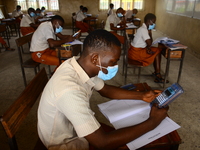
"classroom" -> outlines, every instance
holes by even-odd
[[[200,80],[199,76],[200,72],[200,49],[198,44],[200,40],[199,28],[200,26],[200,0],[94,0],[90,1],[86,0],[76,0],[72,1],[60,0],[0,0],[0,36],[5,40],[6,46],[0,43],[0,82],[1,86],[0,91],[0,116],[2,116],[7,110],[18,98],[36,76],[33,67],[25,67],[25,79],[23,74],[20,57],[21,54],[24,59],[30,59],[38,64],[41,71],[44,67],[49,79],[57,81],[55,77],[61,77],[55,72],[64,66],[60,64],[65,62],[60,58],[60,50],[77,50],[77,52],[70,52],[70,57],[67,61],[71,60],[71,56],[79,56],[84,55],[82,43],[89,35],[94,36],[90,33],[100,30],[106,29],[107,22],[109,17],[109,4],[114,4],[113,15],[118,16],[121,20],[125,19],[127,12],[137,8],[137,13],[131,16],[131,20],[126,22],[126,28],[122,25],[119,27],[111,23],[109,33],[115,29],[118,31],[110,35],[117,37],[121,43],[120,47],[121,51],[117,65],[119,66],[117,74],[110,80],[106,80],[104,84],[119,87],[127,84],[142,85],[148,85],[148,88],[144,87],[145,92],[150,87],[151,90],[164,90],[174,83],[178,83],[183,89],[183,94],[171,103],[169,105],[169,109],[167,113],[170,119],[180,126],[176,131],[176,135],[181,137],[175,146],[169,147],[149,148],[153,150],[171,150],[200,150],[200,119],[199,115],[200,97],[199,91],[200,87]],[[139,63],[133,65],[135,69],[126,67],[127,59],[126,55],[136,39],[138,29],[145,26],[152,35],[152,42],[161,38],[153,47],[159,47],[162,52],[160,52],[161,59],[159,71],[162,77],[157,76],[155,64],[146,65]],[[43,89],[41,89],[37,100],[24,120],[15,134],[18,149],[23,150],[34,149],[38,139],[38,112],[41,96]],[[39,35],[43,30],[36,32],[42,24],[50,22],[54,16],[58,16],[52,23],[52,28],[55,29],[55,39],[48,40],[47,47],[54,47],[54,51],[56,56],[56,63],[44,60],[34,59],[39,54],[34,49],[38,48],[40,44],[33,44],[29,49],[30,43],[37,40],[36,34]],[[97,105],[104,103],[116,98],[111,98],[103,97],[101,92],[93,90],[100,87],[93,87],[87,95],[90,100],[88,104],[90,109],[97,121],[108,126],[113,126],[101,111]],[[22,32],[22,19],[28,14],[30,18],[32,11],[37,16],[37,8],[45,7],[45,11],[38,10],[46,15],[39,16],[31,26],[34,30],[29,33]],[[2,125],[0,125],[0,150],[10,150],[7,136]],[[170,49],[166,43],[162,43],[165,38],[181,44],[185,47],[171,49],[171,56],[167,55],[166,51]],[[21,5],[20,10],[23,14],[20,20],[21,22],[13,26],[8,22],[17,22],[18,18],[13,16],[12,12],[15,10],[17,5]],[[20,50],[18,46],[17,40],[24,37],[30,38],[29,44],[26,44],[24,48]],[[105,74],[102,70],[104,61],[99,58],[96,63],[98,64],[95,71],[89,71],[93,73],[98,69]],[[151,19],[151,24],[147,25],[148,17],[145,22],[145,16],[149,13],[154,14],[157,19]],[[77,39],[80,45],[69,46],[72,40]],[[78,16],[80,12],[87,17],[83,20],[85,21],[80,21]],[[117,34],[125,38],[123,44],[116,35]],[[77,64],[86,64],[84,56]],[[127,29],[128,24],[134,25],[134,28]],[[129,150],[126,146],[117,150]],[[119,17],[117,11],[120,11],[123,19]],[[149,26],[154,24],[154,29],[148,29]],[[78,31],[78,36],[72,36]],[[79,21],[87,24],[78,24]],[[80,5],[85,8],[80,10]],[[141,69],[140,75],[138,76],[139,69]],[[90,147],[90,150],[95,150],[95,148]],[[64,86],[61,84],[58,90]],[[5,31],[2,30],[5,24]],[[147,44],[147,49],[149,43],[145,40]],[[69,55],[68,51],[64,54]],[[86,68],[92,67],[92,64]],[[114,65],[110,68],[114,69]],[[73,97],[72,93],[69,97]],[[123,28],[122,30],[116,28]],[[116,92],[115,95],[120,94]]]

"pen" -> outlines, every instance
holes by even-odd
[[[80,29],[79,31],[75,33],[72,37],[74,37],[78,35],[81,31]]]

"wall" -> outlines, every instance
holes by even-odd
[[[101,11],[97,8],[99,8],[99,0],[90,0],[92,1],[86,0],[73,0],[69,1],[63,0],[59,0],[60,11],[56,12],[56,14],[61,15],[65,20],[65,27],[70,28],[71,26],[71,15],[73,12],[77,12],[79,10],[79,6],[82,5],[87,7],[88,9],[88,13],[92,14],[94,15],[99,14],[98,24],[99,22],[100,24],[101,20],[106,20],[106,16],[107,10],[105,11]],[[151,13],[155,13],[155,4],[156,0],[145,0],[145,5],[144,10],[138,12],[138,13],[137,17],[141,18],[143,21],[145,14],[151,12]],[[7,5],[8,12],[12,12],[15,8],[14,0],[6,0],[5,3],[6,7]],[[0,0],[1,1],[3,0]]]
[[[156,24],[156,28],[164,33],[171,38],[175,39],[180,40],[181,43],[188,46],[188,48],[187,50],[193,53],[196,57],[200,58],[200,50],[199,46],[200,36],[199,31],[200,25],[200,21],[199,19],[195,19],[184,16],[180,16],[175,14],[168,13],[165,11],[166,1],[167,0],[157,0],[156,3],[156,7],[155,12],[157,17]]]

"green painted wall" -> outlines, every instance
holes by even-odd
[[[181,43],[188,46],[188,48],[187,50],[193,53],[196,57],[200,58],[200,50],[199,45],[200,37],[200,33],[199,28],[200,30],[200,19],[196,19],[178,15],[174,14],[167,13],[165,9],[166,5],[166,0],[157,0],[156,3],[156,7],[155,12],[157,17],[156,24],[156,28],[167,35],[168,36],[175,39],[180,40]]]

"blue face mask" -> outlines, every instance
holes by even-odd
[[[118,18],[119,17],[123,17],[123,14],[121,13],[117,13]]]
[[[40,16],[40,13],[35,14],[38,16]]]
[[[148,31],[149,30],[151,30],[155,28],[155,23],[152,24],[154,25],[149,25]]]
[[[133,18],[136,14],[132,14]]]
[[[100,67],[101,70],[99,70],[98,77],[103,80],[109,80],[113,78],[116,74],[118,71],[118,65],[113,66],[109,66],[106,68],[107,67],[103,67],[100,65],[101,66],[97,65],[99,67]],[[106,75],[102,70],[102,68],[107,69],[108,73]]]
[[[31,12],[30,15],[31,17],[35,17],[35,13]]]
[[[86,15],[88,13],[85,12],[82,14]]]
[[[62,32],[63,28],[60,26],[58,22],[57,21],[58,27],[56,27],[56,32],[55,30],[56,34]]]

